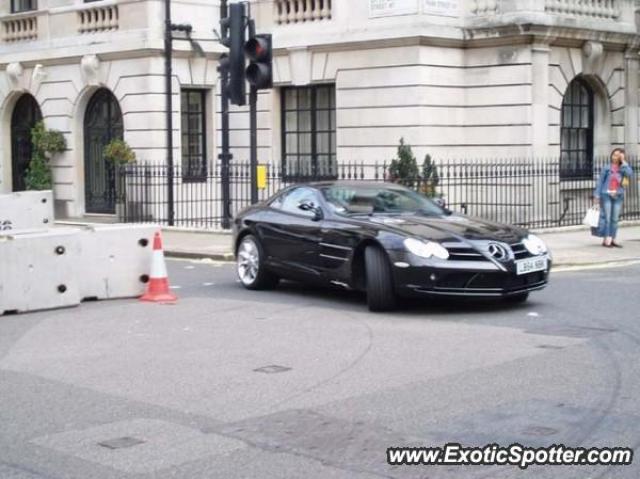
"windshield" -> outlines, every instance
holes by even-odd
[[[336,213],[348,215],[381,213],[382,214],[418,214],[439,216],[445,214],[444,210],[434,202],[419,194],[407,188],[394,185],[341,185],[336,185],[320,188],[327,202]]]

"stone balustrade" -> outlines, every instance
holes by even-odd
[[[109,6],[88,8],[78,11],[78,31],[81,33],[92,33],[116,30],[119,28],[119,14],[117,5],[113,5]]]
[[[545,11],[549,13],[568,16],[582,16],[616,20],[620,15],[620,11],[619,0],[546,0],[545,7]]]
[[[474,15],[479,16],[494,15],[498,13],[498,0],[471,0],[471,13]]]
[[[309,22],[330,19],[332,15],[332,0],[274,0],[275,16],[274,14],[276,24],[289,24]]]
[[[29,16],[25,17],[7,19],[2,21],[2,40],[5,42],[14,42],[34,40],[38,39],[38,20],[36,16]]]

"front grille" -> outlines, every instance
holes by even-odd
[[[503,288],[506,278],[504,274],[488,273],[458,272],[441,275],[436,284],[436,288],[449,289],[499,289]]]
[[[514,254],[514,258],[517,260],[527,258],[532,256],[521,241],[520,243],[515,243],[510,245],[511,248]]]
[[[536,272],[520,276],[506,275],[503,273],[454,272],[450,273],[441,274],[435,285],[435,289],[445,290],[468,291],[480,292],[483,291],[490,292],[520,290],[546,282],[546,272]]]
[[[451,243],[444,245],[449,253],[449,260],[456,261],[485,261],[487,260],[482,254],[471,247],[462,243]]]

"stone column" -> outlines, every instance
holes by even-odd
[[[532,47],[532,84],[531,129],[532,134],[531,138],[533,147],[532,155],[537,157],[549,155],[549,134],[548,119],[549,97],[549,63],[550,49],[547,44],[539,43],[534,43]]]
[[[639,94],[638,90],[639,86],[638,76],[640,73],[640,58],[637,48],[630,48],[625,53],[625,132],[624,134],[625,148],[628,154],[634,156],[638,155],[640,138],[638,133],[639,121]]]
[[[535,185],[533,192],[534,197],[528,199],[536,205],[542,205],[533,209],[529,214],[529,222],[549,217],[556,217],[557,211],[551,211],[552,205],[556,203],[559,192],[546,181],[548,172],[548,158],[550,154],[549,121],[549,82],[550,74],[549,70],[550,48],[546,42],[537,42],[532,45],[532,82],[531,131],[533,165],[531,170],[533,174],[531,180]]]

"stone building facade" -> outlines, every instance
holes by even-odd
[[[259,30],[274,35],[274,89],[258,95],[259,161],[283,165],[290,171],[332,171],[343,161],[382,162],[394,156],[400,137],[413,146],[416,156],[457,159],[472,158],[559,156],[566,177],[583,175],[594,155],[605,155],[614,146],[623,146],[636,155],[639,142],[639,48],[636,0],[255,0],[250,3]],[[17,189],[29,148],[24,139],[30,123],[41,117],[48,127],[64,132],[69,150],[53,160],[56,203],[59,215],[113,214],[112,205],[104,204],[105,183],[110,181],[100,154],[105,141],[122,136],[134,149],[140,163],[163,164],[167,162],[163,68],[164,0],[6,0],[0,6],[0,193]],[[184,168],[179,182],[194,182],[217,166],[220,121],[217,64],[222,50],[213,31],[218,26],[219,2],[208,0],[172,0],[174,23],[191,23],[193,38],[205,52],[199,56],[188,41],[175,41],[173,86],[174,162]],[[245,108],[232,108],[231,123],[234,161],[248,160],[249,119]]]

